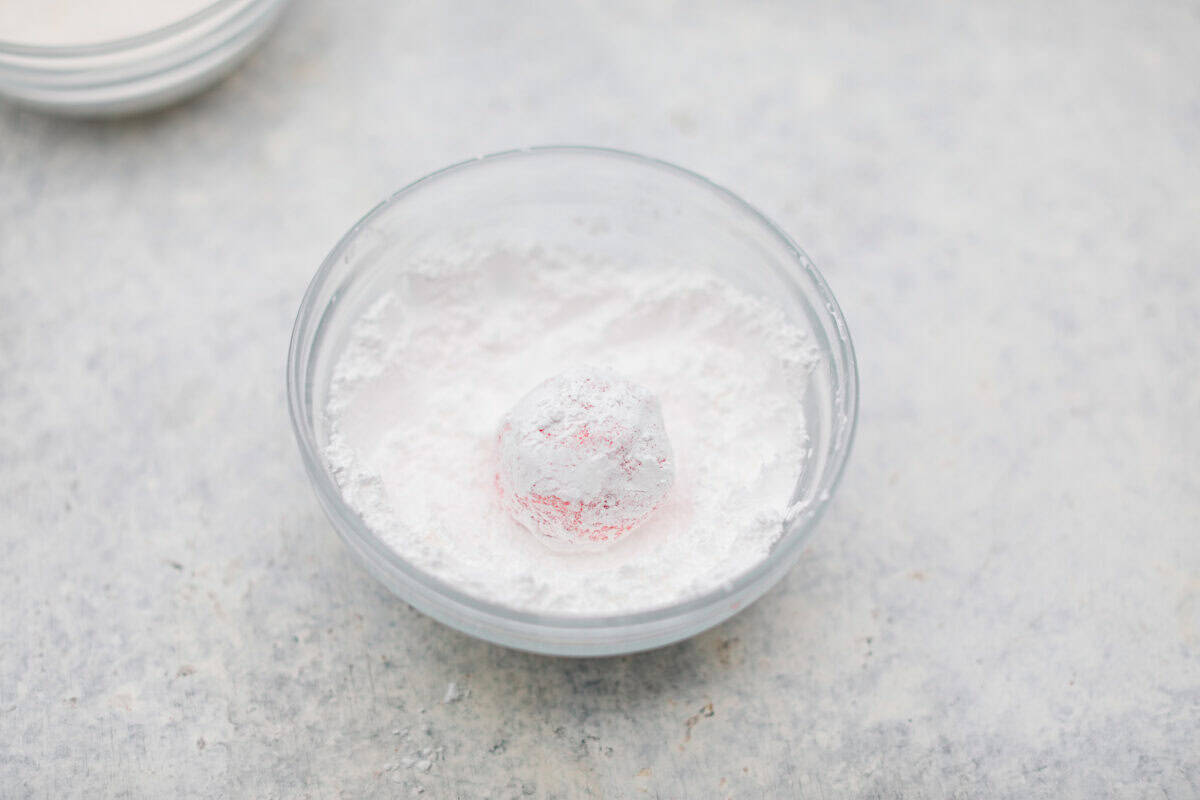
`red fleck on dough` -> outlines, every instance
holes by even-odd
[[[498,469],[495,481],[502,505],[519,522],[554,549],[591,549],[607,547],[631,531],[649,516],[669,492],[674,480],[673,456],[658,400],[649,390],[609,370],[581,366],[544,381],[520,400],[501,421],[497,437]]]

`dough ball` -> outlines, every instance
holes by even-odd
[[[546,380],[523,397],[502,419],[497,437],[498,463],[496,482],[503,506],[519,522],[556,549],[602,548],[612,544],[646,519],[663,500],[674,481],[673,455],[658,400],[649,390],[609,370],[581,366]]]

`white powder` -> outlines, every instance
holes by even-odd
[[[59,46],[94,44],[143,34],[179,21],[213,4],[216,0],[0,0],[0,41],[32,45]]]
[[[408,561],[473,595],[515,608],[546,613],[594,615],[630,612],[671,604],[729,581],[764,558],[777,538],[808,447],[800,404],[817,352],[781,309],[696,271],[587,262],[573,255],[497,248],[404,265],[403,277],[356,322],[334,371],[327,410],[330,438],[325,456],[347,502],[382,539]],[[556,552],[509,515],[496,488],[496,433],[502,417],[530,390],[552,376],[584,364],[604,365],[656,394],[674,454],[675,485],[645,522],[601,552]]]

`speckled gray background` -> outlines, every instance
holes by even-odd
[[[600,2],[533,5],[299,0],[261,51],[228,82],[183,107],[127,122],[76,123],[0,108],[0,797],[423,797],[1196,798],[1200,796],[1200,10],[1195,2],[731,4]],[[392,598],[350,561],[310,494],[285,417],[283,366],[293,312],[321,257],[358,215],[393,189],[435,168],[477,153],[547,142],[589,142],[656,154],[710,175],[760,206],[808,249],[841,299],[858,346],[863,392],[858,442],[840,493],[798,567],[742,616],[688,642],[639,656],[592,661],[541,658],[486,645],[439,626]],[[450,680],[469,695],[443,704]]]

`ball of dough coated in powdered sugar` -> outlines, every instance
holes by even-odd
[[[498,472],[495,480],[504,507],[518,521],[553,547],[561,549],[601,548],[610,545],[647,518],[666,496],[674,481],[673,455],[657,398],[645,388],[609,370],[586,367],[571,369],[546,381],[529,392],[501,420],[498,435]]]

